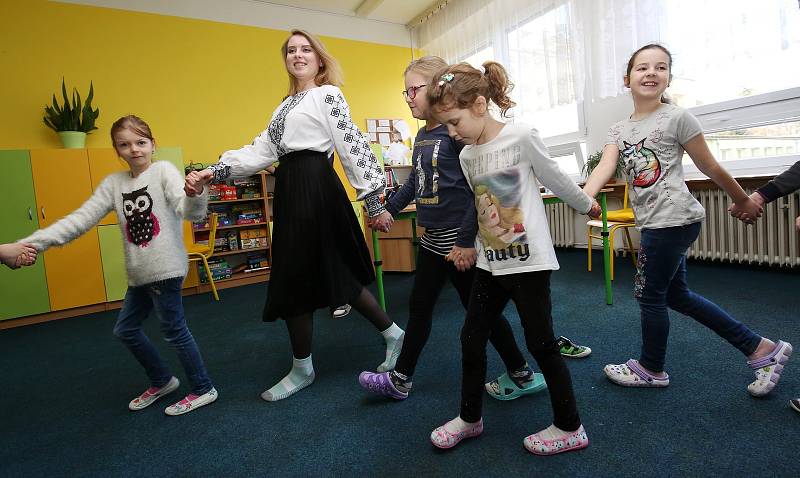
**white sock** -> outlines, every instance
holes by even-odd
[[[470,423],[466,422],[459,416],[444,424],[444,429],[451,434],[456,434],[460,432],[474,428],[478,423]]]
[[[404,337],[404,331],[393,322],[390,327],[381,332],[385,340],[386,346],[386,351],[385,360],[377,368],[377,372],[386,372],[394,369],[398,357],[401,351]]]
[[[288,375],[275,385],[261,394],[262,398],[267,401],[276,401],[284,399],[290,396],[309,385],[314,381],[315,376],[311,354],[303,359],[293,358],[293,366]]]
[[[554,425],[552,425],[547,428],[537,433],[542,439],[549,440],[553,440],[562,438],[572,433],[567,431],[562,430]]]

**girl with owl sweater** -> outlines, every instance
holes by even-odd
[[[182,400],[165,409],[165,414],[177,416],[217,400],[217,393],[208,375],[197,345],[185,321],[180,289],[188,269],[187,255],[182,237],[182,219],[198,220],[205,217],[208,197],[204,192],[192,198],[184,196],[182,175],[171,163],[164,161],[152,163],[155,141],[148,125],[138,117],[131,115],[118,119],[111,128],[112,141],[117,154],[129,164],[130,171],[114,173],[105,178],[86,202],[75,211],[48,227],[37,231],[18,242],[30,244],[40,253],[53,246],[62,246],[77,238],[93,227],[109,212],[116,211],[123,239],[126,267],[129,286],[113,332],[127,347],[143,367],[151,383],[148,389],[129,403],[130,411],[141,410],[179,387],[179,380],[174,377],[142,329],[142,323],[153,308],[158,316],[165,339],[175,348],[192,387],[191,392]]]

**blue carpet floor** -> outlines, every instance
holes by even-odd
[[[459,329],[464,315],[453,288],[445,289],[436,312],[431,338],[420,360],[410,399],[394,403],[361,391],[356,375],[381,363],[384,345],[379,334],[355,312],[345,319],[329,319],[323,311],[317,313],[314,354],[317,381],[291,399],[268,404],[258,394],[279,380],[291,366],[291,354],[283,323],[263,324],[260,319],[266,286],[261,284],[222,291],[218,304],[206,295],[185,298],[186,313],[221,398],[214,404],[179,418],[165,416],[162,409],[188,392],[186,383],[172,396],[141,412],[128,412],[126,403],[148,386],[143,371],[111,333],[116,312],[101,313],[0,332],[0,475],[11,477],[78,476],[360,476],[364,477],[463,476],[797,476],[799,468],[800,415],[787,407],[787,399],[800,395],[800,353],[791,361],[777,390],[765,399],[752,399],[744,389],[753,377],[740,353],[697,323],[673,313],[667,367],[673,382],[665,389],[626,389],[609,383],[602,372],[603,365],[637,356],[640,340],[638,307],[631,294],[633,267],[628,260],[618,259],[614,306],[603,304],[602,271],[585,272],[585,251],[558,250],[562,268],[552,276],[556,331],[594,348],[590,358],[569,361],[581,415],[592,444],[587,450],[550,457],[536,457],[523,450],[522,438],[551,424],[552,415],[547,392],[504,403],[485,397],[485,433],[449,451],[436,450],[427,440],[431,430],[458,413],[460,377]],[[800,273],[791,271],[689,262],[689,284],[764,336],[789,340],[800,348]],[[413,274],[386,274],[389,313],[403,326],[407,319],[407,302]],[[174,354],[160,338],[157,345],[180,379],[185,379]],[[489,375],[503,373],[497,353],[489,351]],[[524,344],[515,309],[506,309],[520,342]],[[160,337],[153,317],[146,326],[151,338]]]

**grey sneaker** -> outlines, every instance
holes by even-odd
[[[197,395],[190,394],[180,401],[166,408],[165,413],[171,416],[175,416],[187,413],[205,405],[212,403],[217,400],[218,394],[215,388],[212,388],[211,390],[202,395],[197,396]]]
[[[129,404],[129,409],[132,411],[137,411],[147,407],[162,397],[176,390],[180,384],[179,380],[173,376],[167,384],[160,388],[154,387],[149,388],[139,396],[133,399]]]

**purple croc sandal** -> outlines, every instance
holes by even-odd
[[[359,383],[361,387],[371,392],[399,400],[403,400],[408,397],[408,393],[397,389],[392,382],[388,372],[376,373],[365,371],[359,375]]]
[[[642,368],[637,361],[633,359],[629,359],[626,363],[617,365],[611,364],[605,366],[604,371],[608,378],[613,382],[619,385],[629,387],[665,387],[669,385],[669,375],[662,378],[652,375]]]
[[[747,362],[750,367],[755,370],[756,380],[748,385],[748,391],[752,396],[757,397],[765,396],[772,391],[779,381],[783,370],[791,355],[793,350],[791,344],[780,340],[776,345],[772,352],[763,358]]]

